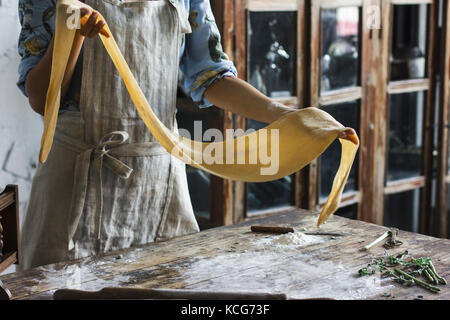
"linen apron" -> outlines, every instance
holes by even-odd
[[[34,179],[22,232],[21,270],[40,265],[81,258],[109,251],[166,239],[200,231],[194,216],[189,195],[185,167],[181,161],[168,154],[148,130],[138,114],[127,92],[120,76],[98,38],[84,41],[82,84],[79,113],[68,111],[60,115],[55,134],[53,147],[46,162],[38,166]],[[176,114],[176,99],[180,49],[183,34],[191,31],[186,13],[176,0],[144,1],[124,2],[120,0],[86,0],[87,4],[99,11],[109,23],[112,32],[142,90],[159,119],[171,130],[177,130]]]

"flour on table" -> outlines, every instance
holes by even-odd
[[[296,231],[296,232],[289,233],[277,236],[273,236],[265,237],[255,241],[251,243],[259,247],[264,247],[266,246],[278,248],[290,247],[294,248],[295,247],[310,245],[324,242],[328,240],[328,237],[309,235],[305,234],[301,232]]]
[[[280,250],[267,249],[250,250],[240,253],[229,253],[210,258],[206,257],[196,257],[188,264],[167,267],[175,269],[180,275],[177,279],[183,281],[188,289],[199,290],[235,291],[262,293],[284,293],[291,299],[330,298],[343,300],[364,299],[370,299],[380,295],[392,288],[391,281],[374,277],[359,277],[357,273],[357,265],[353,268],[344,267],[343,263],[324,260],[319,260],[312,254],[302,254],[300,250],[287,248],[280,254]]]

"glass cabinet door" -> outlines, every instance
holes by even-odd
[[[284,1],[256,1],[248,0],[247,10],[247,80],[259,91],[276,101],[295,107],[297,103],[297,92],[298,88],[297,75],[297,68],[298,28],[297,1],[288,0]],[[294,192],[295,174],[279,180],[265,183],[247,183],[247,216],[253,216],[285,209],[294,205]],[[248,118],[247,123],[247,129],[261,129],[267,125]]]
[[[388,119],[387,124],[387,147],[388,151],[387,158],[387,183],[410,178],[419,177],[423,175],[423,151],[424,115],[426,100],[426,92],[422,91],[408,93],[396,94],[390,94]]]
[[[393,214],[386,214],[384,218],[384,225],[410,231],[417,232],[419,231],[419,215],[421,208],[420,204],[421,200],[421,193],[422,189],[412,189],[414,190],[387,195],[385,199],[386,213],[396,212]]]
[[[334,90],[355,87],[359,85],[359,69],[360,65],[359,61],[360,49],[360,8],[355,6],[341,7],[321,10],[321,93]]]
[[[439,148],[436,150],[438,154],[437,159],[437,188],[436,207],[434,219],[435,222],[432,235],[444,238],[450,238],[450,146],[450,132],[449,128],[450,120],[450,38],[450,3],[445,1],[442,10],[442,26],[443,40],[441,44],[441,59],[439,62],[440,67],[438,71],[440,76],[440,83],[439,88],[441,93],[439,103],[439,114],[441,118],[438,128],[438,144]]]
[[[309,79],[310,87],[310,98],[307,105],[320,108],[328,113],[345,126],[354,128],[360,137],[366,124],[363,120],[366,111],[362,96],[363,88],[361,78],[364,57],[362,55],[363,47],[367,45],[367,35],[362,26],[364,1],[338,1],[320,0],[311,2],[311,34],[310,57],[311,71]],[[320,209],[325,203],[331,190],[332,184],[340,163],[341,147],[340,140],[336,140],[320,157],[309,166],[308,183],[304,189],[308,191],[308,208],[313,210]],[[358,153],[344,191],[341,207],[336,214],[354,218],[358,218],[361,185],[360,180],[360,163],[362,159]]]
[[[296,96],[296,60],[297,54],[296,50],[297,38],[296,26],[297,16],[296,12],[283,11],[277,12],[255,12],[249,11],[249,58],[249,81],[252,85],[264,94],[272,98],[287,98]]]
[[[391,81],[395,81],[413,79],[422,79],[427,77],[428,44],[429,18],[430,5],[424,4],[406,4],[404,5],[394,5],[393,10],[392,47],[390,56],[391,70]]]
[[[429,78],[432,52],[430,42],[434,36],[434,29],[432,25],[435,1],[418,1],[407,2],[387,1],[383,6],[384,25],[383,36],[383,53],[386,58],[382,73],[386,74],[386,97],[385,106],[378,109],[377,117],[386,117],[384,124],[376,129],[385,132],[385,142],[382,149],[373,151],[383,153],[386,160],[384,164],[384,192],[377,201],[384,204],[384,208],[377,213],[384,225],[396,227],[409,231],[417,232],[421,231],[421,225],[427,213],[425,211],[426,201],[430,202],[431,185],[426,182],[431,180],[432,164],[431,155],[433,130],[425,130],[426,119],[435,119],[431,115],[433,111],[431,103],[434,96],[429,92],[433,90],[433,79]],[[383,165],[378,164],[378,171],[382,170]],[[423,227],[421,232],[426,232]]]

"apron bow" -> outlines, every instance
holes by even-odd
[[[121,145],[125,143],[129,138],[129,134],[124,131],[115,131],[110,133],[103,136],[99,143],[95,149],[95,160],[102,162],[105,156],[105,165],[117,175],[124,179],[128,179],[133,171],[133,169],[128,166],[124,163],[113,156],[109,154],[110,150],[116,148]]]
[[[93,146],[71,137],[57,130],[55,140],[77,153],[74,171],[74,186],[71,203],[71,216],[69,228],[69,251],[74,247],[73,238],[78,228],[81,216],[85,210],[89,220],[90,228],[90,236],[100,240],[103,203],[102,176],[103,164],[118,176],[124,179],[128,179],[134,170],[117,158],[120,157],[134,157],[163,155],[168,153],[158,142],[127,143],[129,135],[126,131],[114,131],[103,136],[97,145]]]
[[[118,176],[124,179],[128,179],[134,170],[112,154],[116,149],[128,146],[127,142],[129,138],[129,134],[124,131],[114,131],[103,136],[96,146],[89,145],[83,142],[61,133],[55,136],[57,140],[74,151],[79,153],[76,157],[75,167],[74,184],[75,187],[73,191],[71,205],[71,223],[69,227],[69,251],[73,248],[73,238],[78,227],[81,216],[86,206],[88,208],[90,224],[90,236],[100,240],[100,235],[103,204],[102,177],[103,164]]]
[[[124,131],[114,131],[103,136],[95,149],[86,151],[94,152],[93,167],[93,182],[89,184],[94,188],[89,188],[91,204],[94,208],[93,213],[90,217],[90,225],[91,227],[90,236],[97,239],[100,239],[100,234],[102,217],[103,205],[102,176],[102,171],[103,163],[118,176],[127,180],[133,171],[134,170],[124,163],[110,154],[111,150],[118,147],[126,142],[129,137],[128,133]],[[94,197],[91,196],[95,193]]]

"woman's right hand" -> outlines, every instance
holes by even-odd
[[[106,23],[102,20],[97,21],[99,14],[96,12],[86,8],[81,8],[80,11],[80,17],[82,18],[86,16],[90,16],[89,17],[86,22],[87,23],[82,24],[80,29],[78,30],[79,34],[83,36],[83,37],[92,38],[96,37],[101,31],[101,30],[105,24]]]

